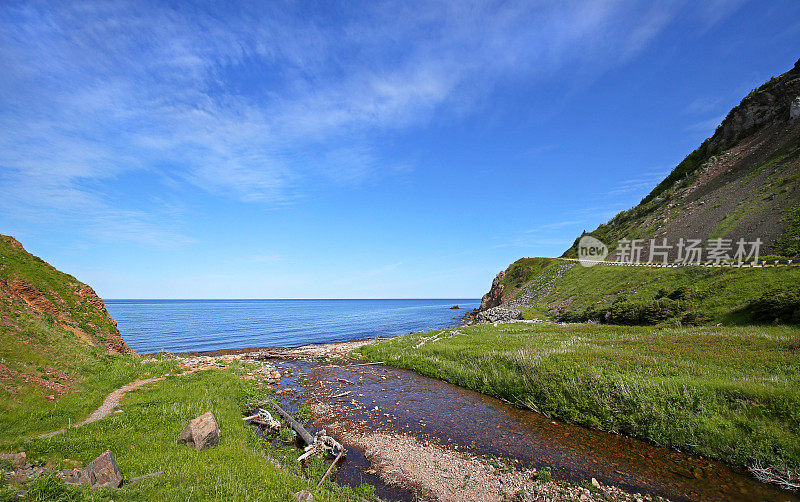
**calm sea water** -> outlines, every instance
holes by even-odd
[[[104,300],[128,345],[139,353],[152,353],[163,349],[169,351],[200,351],[268,346],[298,346],[307,344],[406,334],[410,332],[434,329],[457,325],[465,312],[479,306],[480,301],[476,299],[392,299],[388,300]],[[453,305],[459,305],[461,310],[448,309]]]

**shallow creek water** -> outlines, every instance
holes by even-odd
[[[596,431],[550,419],[533,411],[521,409],[497,399],[409,371],[385,366],[340,366],[294,361],[275,361],[282,373],[291,372],[289,378],[282,378],[279,389],[291,387],[305,393],[304,398],[335,402],[342,411],[339,417],[316,417],[309,428],[315,430],[334,420],[347,420],[358,426],[390,432],[403,433],[458,449],[469,449],[477,454],[515,459],[539,469],[549,466],[555,478],[584,484],[593,477],[605,484],[614,485],[629,491],[662,496],[674,500],[800,501],[797,495],[757,481],[745,472],[715,461],[697,457],[623,436]],[[356,485],[365,482],[376,486],[378,495],[389,500],[413,500],[410,492],[383,484],[376,475],[368,474],[369,464],[361,451],[348,447],[347,459],[336,476],[341,484]],[[338,399],[328,397],[347,391],[351,394]],[[297,406],[283,397],[282,404]]]

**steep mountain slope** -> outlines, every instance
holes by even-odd
[[[11,237],[0,235],[0,397],[15,399],[37,395],[48,396],[52,399],[68,392],[76,382],[98,367],[93,363],[115,356],[132,356],[136,353],[125,343],[102,301],[89,286],[69,275],[60,272],[42,260],[26,252],[21,244]]]
[[[686,158],[634,208],[622,212],[589,234],[600,239],[613,250],[619,239],[667,239],[668,244],[675,244],[680,238],[708,240],[717,238],[754,240],[759,237],[764,243],[760,253],[792,257],[800,253],[800,117],[800,59],[791,70],[770,80],[746,96],[738,106],[731,110],[712,136]],[[577,238],[575,244],[563,254],[566,258],[576,256]],[[675,259],[678,250],[673,248],[670,258]]]

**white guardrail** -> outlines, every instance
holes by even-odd
[[[800,265],[800,260],[776,260],[756,262],[740,263],[681,263],[631,262],[609,261],[582,260],[578,259],[560,258],[560,257],[555,259],[566,261],[590,263],[594,265],[606,265],[636,267],[667,268],[690,267],[721,268],[761,268],[772,267],[795,266]]]

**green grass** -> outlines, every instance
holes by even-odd
[[[42,491],[62,492],[63,500],[148,500],[292,501],[294,492],[304,489],[310,490],[318,501],[357,500],[373,496],[372,487],[353,489],[327,482],[318,490],[316,484],[328,466],[320,459],[314,459],[304,471],[296,461],[299,451],[295,448],[274,449],[256,436],[252,428],[241,420],[246,401],[264,398],[264,392],[255,385],[239,378],[242,368],[235,366],[225,370],[206,370],[183,376],[172,376],[148,388],[135,391],[125,397],[121,405],[122,413],[114,413],[101,420],[48,439],[6,438],[5,450],[24,450],[34,461],[58,464],[67,458],[87,463],[106,450],[111,451],[127,479],[157,471],[164,471],[163,475],[124,485],[119,491],[94,492],[87,489],[53,486],[50,480],[35,489]],[[220,445],[200,453],[176,441],[187,421],[207,411],[213,411],[222,431]]]
[[[16,373],[9,379],[0,381],[0,446],[10,438],[44,432],[65,426],[70,420],[74,423],[84,418],[92,410],[98,407],[109,392],[141,376],[157,375],[174,368],[172,363],[142,364],[132,357],[111,355],[78,339],[74,334],[46,321],[22,312],[9,313],[0,309],[6,322],[0,325],[0,363]],[[46,400],[54,392],[42,386],[39,382],[57,382],[70,386],[68,392],[53,402]]]
[[[382,361],[513,402],[518,405],[585,426],[620,433],[744,466],[756,461],[778,468],[800,469],[800,329],[789,327],[731,327],[665,328],[594,325],[506,325],[459,328],[465,334],[414,347],[423,335],[409,335],[358,349],[369,360]]]
[[[545,267],[532,270],[530,274],[518,280],[536,288],[541,283],[548,283],[548,290],[534,296],[534,302],[521,309],[527,316],[555,318],[559,314],[555,308],[561,305],[561,315],[572,314],[574,320],[587,320],[613,306],[634,307],[641,305],[655,306],[660,300],[676,300],[679,304],[673,320],[693,324],[749,324],[757,321],[750,313],[751,307],[764,296],[787,288],[800,290],[800,267],[750,268],[714,268],[692,267],[671,268],[625,267],[602,265],[587,268],[576,264],[553,282],[539,280],[554,276],[554,270],[564,266],[564,261],[552,260]]]

